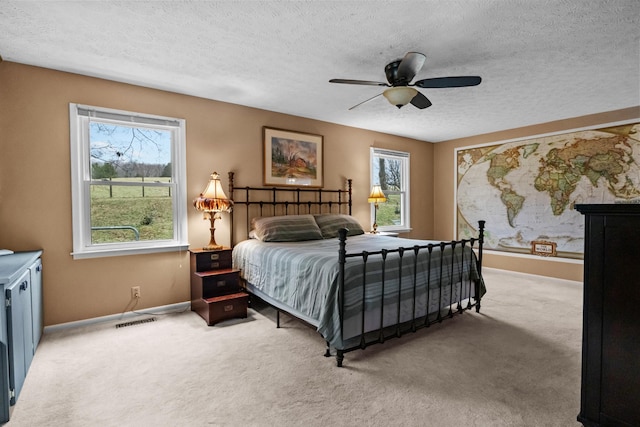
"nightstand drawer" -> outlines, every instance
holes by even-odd
[[[219,296],[225,294],[238,292],[240,290],[239,283],[239,270],[226,269],[224,270],[194,273],[198,276],[202,278],[202,294],[203,298],[207,298]]]
[[[225,249],[225,250],[198,252],[194,252],[196,263],[196,271],[200,272],[202,271],[224,269],[231,268],[232,264],[232,253],[231,249]]]
[[[248,294],[241,292],[232,294],[205,299],[207,306],[207,313],[206,320],[208,325],[212,325],[223,320],[238,318],[247,318]]]

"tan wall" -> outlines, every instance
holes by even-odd
[[[228,171],[235,170],[237,186],[262,184],[262,127],[267,126],[324,135],[325,188],[342,188],[346,177],[354,180],[354,214],[366,229],[369,225],[369,206],[366,200],[369,190],[369,147],[374,146],[411,152],[411,211],[413,231],[409,236],[427,238],[433,235],[433,187],[416,184],[433,182],[433,144],[281,114],[99,79],[2,61],[0,68],[0,246],[17,250],[44,249],[44,306],[45,324],[49,325],[118,313],[130,310],[130,286],[141,286],[142,297],[138,309],[189,301],[189,269],[188,252],[72,260],[72,240],[69,133],[69,102],[187,119],[187,189],[190,200],[201,192],[210,173],[215,170],[221,174],[226,189]],[[208,225],[194,209],[188,209],[189,242],[196,248],[208,243]],[[228,244],[229,222],[226,216],[216,223],[216,238],[219,243]]]
[[[235,170],[237,186],[258,185],[262,183],[262,127],[267,126],[324,135],[325,188],[343,188],[346,177],[354,179],[354,215],[365,227],[369,227],[369,206],[366,201],[369,189],[369,147],[374,146],[411,152],[411,215],[413,231],[407,237],[449,240],[453,238],[454,205],[453,194],[453,157],[455,148],[637,118],[639,107],[434,144],[297,117],[99,79],[2,61],[0,68],[0,246],[17,250],[44,249],[45,324],[49,325],[130,311],[130,286],[141,286],[142,298],[137,309],[189,301],[189,252],[114,257],[74,261],[70,255],[72,244],[68,103],[72,102],[187,119],[187,188],[190,199],[197,196],[212,171],[218,170],[227,186],[227,171]],[[485,266],[577,280],[583,276],[581,263],[487,254]],[[189,241],[195,248],[208,242],[208,225],[196,210],[190,209],[188,219]],[[228,244],[228,217],[216,223],[218,243]]]
[[[434,145],[434,174],[435,178],[434,199],[434,205],[439,207],[434,211],[434,238],[440,240],[449,240],[454,238],[455,203],[454,198],[454,179],[455,149],[470,146],[538,135],[592,126],[626,120],[636,119],[640,117],[640,106],[626,109],[610,112],[551,122],[543,124],[453,140]],[[570,280],[581,281],[583,276],[583,262],[569,261],[564,262],[559,259],[550,260],[538,257],[526,256],[511,256],[495,252],[486,254],[484,265],[490,267],[555,277]]]

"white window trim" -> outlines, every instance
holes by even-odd
[[[187,232],[186,160],[186,120],[83,105],[69,103],[72,201],[73,258],[77,259],[177,251],[188,249]],[[89,117],[79,113],[79,109],[94,112],[103,118],[128,116],[140,120],[141,125],[157,127],[175,132],[172,156],[172,174],[175,179],[172,194],[175,200],[173,205],[174,225],[174,238],[170,240],[143,241],[120,243],[91,244],[90,194],[91,168],[89,158]],[[161,122],[171,123],[163,126]]]
[[[389,226],[378,226],[379,231],[397,232],[400,233],[409,232],[412,230],[410,224],[410,183],[409,179],[410,171],[410,153],[373,147],[370,147],[370,188],[374,185],[379,183],[378,177],[374,175],[373,161],[374,157],[378,157],[386,155],[390,157],[400,158],[407,163],[402,169],[402,183],[404,187],[400,191],[404,193],[402,213],[403,215],[402,226],[397,226],[393,225]],[[371,203],[370,216],[370,220],[373,225],[375,212],[374,211],[375,207]]]

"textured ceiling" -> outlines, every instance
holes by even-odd
[[[640,0],[550,0],[348,1],[257,1],[253,2],[207,1],[110,1],[84,2],[32,1],[22,2],[0,1],[0,54],[5,60],[104,78],[434,142],[640,105]],[[381,92],[379,87],[330,84],[328,79],[339,78],[385,81],[384,66],[409,51],[423,52],[428,58],[415,79],[462,75],[479,75],[484,79],[478,87],[439,89],[420,89],[434,104],[421,111],[409,105],[399,110],[380,97],[349,112],[348,108]]]

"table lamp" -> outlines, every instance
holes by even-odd
[[[371,232],[373,234],[378,234],[377,227],[377,216],[378,204],[386,202],[387,200],[380,186],[381,185],[373,185],[371,192],[368,198],[368,203],[374,203],[374,219],[373,228]]]
[[[223,245],[218,245],[215,240],[215,219],[221,219],[221,212],[232,212],[233,201],[228,199],[222,188],[218,173],[214,171],[204,191],[194,201],[194,207],[198,210],[204,212],[204,219],[210,219],[210,239],[209,244],[203,249],[214,250],[222,249]]]

